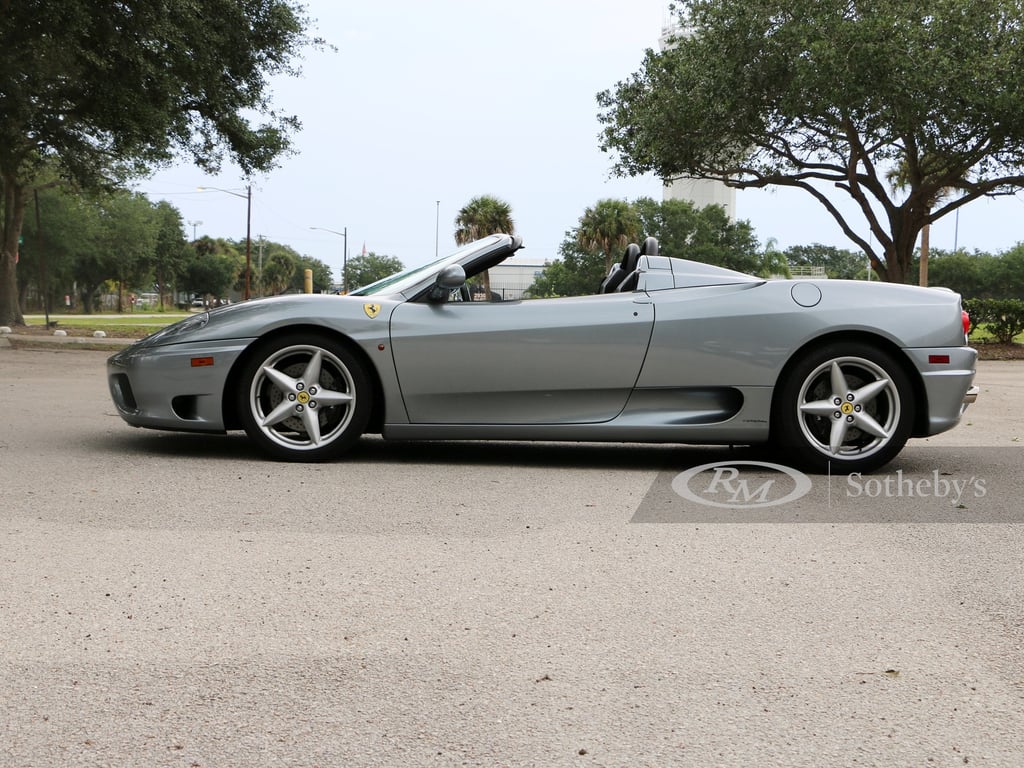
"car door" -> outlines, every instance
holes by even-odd
[[[411,302],[398,306],[391,316],[391,342],[398,378],[411,424],[548,424],[610,421],[622,410],[640,372],[653,329],[654,308],[644,293],[508,302],[455,302],[438,304]]]

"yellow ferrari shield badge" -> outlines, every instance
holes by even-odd
[[[376,317],[380,313],[381,306],[377,304],[368,303],[364,305],[364,311],[369,318],[372,319]]]

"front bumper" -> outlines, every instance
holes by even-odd
[[[225,432],[223,403],[226,383],[231,369],[252,339],[175,344],[157,346],[139,345],[130,347],[110,357],[107,362],[108,385],[113,402],[121,418],[132,426],[181,431]]]

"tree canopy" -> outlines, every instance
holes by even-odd
[[[967,254],[963,251],[950,252],[937,250],[933,252],[932,271],[934,284],[949,288],[968,298],[1024,299],[1024,243],[1019,243],[1006,251],[995,255],[980,253]]]
[[[246,240],[204,237],[186,243],[180,211],[166,201],[153,203],[141,195],[120,189],[110,193],[76,194],[64,187],[48,187],[37,192],[39,217],[34,203],[26,219],[18,273],[19,300],[24,305],[31,285],[50,307],[63,303],[63,296],[80,311],[91,312],[107,295],[121,293],[121,309],[132,306],[125,298],[132,293],[158,292],[160,308],[199,297],[216,301],[244,288]],[[313,270],[313,291],[328,291],[333,283],[330,266],[283,244],[260,238],[253,260],[256,296],[304,290],[304,270]]]
[[[609,259],[619,261],[628,242],[638,242],[649,236],[658,238],[661,255],[688,259],[749,272],[761,272],[762,255],[757,252],[757,241],[748,221],[731,222],[721,206],[698,208],[688,201],[676,200],[656,201],[650,198],[641,198],[631,203],[623,200],[604,199],[586,209],[575,228],[567,232],[559,250],[560,258],[549,265],[530,287],[529,292],[532,297],[552,297],[594,294],[610,269]]]
[[[749,221],[731,221],[723,207],[716,205],[698,207],[686,200],[669,200],[659,201],[649,198],[639,198],[632,205],[640,217],[642,237],[652,236],[658,239],[661,254],[711,264],[749,273],[756,273],[760,267],[757,238]]]
[[[466,244],[495,233],[514,234],[514,226],[510,204],[499,198],[489,195],[482,195],[474,198],[461,208],[455,219],[455,240],[458,245]]]
[[[596,252],[603,255],[603,270],[605,275],[614,263],[622,257],[622,252],[628,243],[640,240],[643,227],[637,208],[624,200],[610,199],[603,199],[585,210],[576,229],[577,252]]]
[[[739,189],[787,186],[804,190],[828,210],[846,235],[868,254],[874,270],[887,281],[906,281],[917,236],[925,226],[979,197],[1011,194],[1024,184],[1024,48],[1021,44],[1024,6],[997,0],[682,0],[673,6],[681,31],[662,52],[648,51],[638,72],[598,95],[603,149],[614,154],[616,172],[625,176],[653,171],[666,180],[681,176],[719,180]],[[836,190],[853,200],[858,220],[849,220],[836,200]],[[893,168],[900,168],[906,188],[895,190],[886,177]]]
[[[559,248],[559,258],[546,266],[540,275],[536,277],[526,293],[533,298],[554,298],[566,296],[578,296],[594,294],[607,273],[604,253],[597,249],[586,249],[580,245],[578,234],[575,230],[567,233]]]
[[[462,245],[495,233],[515,234],[515,228],[510,204],[502,199],[491,195],[482,195],[474,198],[461,208],[454,221],[455,227],[454,237],[457,244]],[[486,295],[490,295],[489,271],[485,270],[477,278],[482,284]]]
[[[305,291],[305,271],[308,269],[312,271],[312,289],[314,293],[326,292],[330,290],[334,282],[330,265],[318,259],[296,253],[297,266],[295,270],[290,288],[297,291]]]
[[[403,264],[397,257],[371,252],[349,258],[345,266],[346,272],[344,283],[351,290],[365,286],[403,270]]]
[[[818,243],[791,246],[783,252],[788,264],[792,267],[822,267],[827,277],[835,279],[864,279],[868,273],[864,256],[856,252]]]
[[[289,134],[300,127],[297,118],[279,114],[271,107],[268,77],[283,73],[295,74],[292,61],[306,42],[304,9],[294,0],[205,0],[200,3],[152,0],[3,0],[0,21],[0,185],[3,202],[0,224],[0,324],[21,324],[16,292],[17,247],[29,190],[40,185],[43,169],[55,168],[60,177],[81,189],[105,188],[166,162],[183,152],[205,171],[216,171],[228,157],[247,175],[273,167],[276,158],[289,149]]]
[[[239,284],[245,265],[244,252],[239,251],[236,244],[223,238],[213,238],[204,236],[192,243],[192,253],[184,265],[181,282],[187,294],[201,298],[205,297],[214,301],[225,296],[228,291]]]

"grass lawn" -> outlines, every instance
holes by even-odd
[[[972,343],[994,343],[996,338],[987,332],[986,324],[980,324],[972,329],[969,338]],[[1014,337],[1013,343],[1024,343],[1024,332]]]
[[[103,314],[89,315],[72,315],[50,314],[50,321],[57,324],[54,328],[66,330],[70,335],[81,335],[90,336],[96,331],[104,331],[109,337],[140,338],[189,315],[187,312],[145,313],[139,312],[120,315]],[[47,330],[45,315],[26,315],[25,320],[29,330]]]

